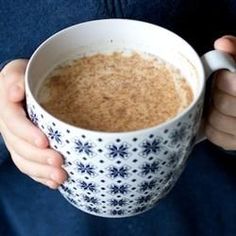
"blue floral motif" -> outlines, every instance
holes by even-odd
[[[175,129],[171,132],[169,136],[170,140],[170,144],[173,145],[179,144],[180,143],[184,143],[187,135],[187,126],[185,125],[183,125],[179,128]]]
[[[167,158],[167,166],[173,168],[175,168],[177,165],[179,161],[181,153],[179,152],[172,152]]]
[[[90,212],[96,213],[100,213],[100,210],[98,208],[89,206],[86,206],[86,209]]]
[[[58,144],[62,144],[62,143],[61,137],[62,139],[61,134],[58,130],[54,130],[52,127],[48,127],[48,135],[51,140],[55,140]]]
[[[129,148],[128,144],[124,143],[119,145],[112,144],[107,147],[108,149],[108,156],[114,159],[115,158],[119,158],[119,157],[124,159],[128,157],[130,155],[128,151],[129,149]]]
[[[126,184],[120,185],[120,186],[113,184],[115,185],[111,185],[110,188],[111,195],[112,194],[120,194],[118,193],[123,194],[127,194],[129,190],[129,186]]]
[[[94,154],[93,149],[93,145],[91,143],[87,142],[87,141],[83,143],[81,140],[77,139],[75,141],[75,151],[80,154],[85,154],[89,156],[93,156]]]
[[[84,201],[88,202],[86,203],[91,203],[96,205],[99,204],[99,200],[98,199],[94,197],[90,197],[86,195],[83,196]]]
[[[141,183],[139,187],[141,188],[139,190],[142,192],[144,192],[148,190],[152,190],[156,186],[157,182],[156,180],[150,180],[152,181],[147,182],[149,181],[145,181]]]
[[[80,162],[77,162],[77,168],[78,172],[82,173],[80,174],[84,174],[86,173],[91,176],[94,176],[95,175],[94,166],[93,166],[89,164],[84,164]]]
[[[110,201],[110,205],[113,206],[123,206],[127,205],[127,200],[125,199],[119,199],[121,200],[115,199],[111,199]]]
[[[129,176],[129,172],[128,171],[129,167],[127,166],[123,166],[119,168],[119,167],[112,166],[108,168],[109,174],[108,174],[110,178],[118,178],[116,177],[127,178]]]
[[[84,190],[89,190],[91,192],[96,192],[97,189],[95,184],[93,183],[87,183],[84,181],[79,181],[79,187]]]
[[[137,199],[136,198],[137,204],[147,203],[152,199],[152,195],[150,194],[151,195],[143,196],[142,196]]]
[[[72,195],[73,193],[71,189],[62,184],[61,186],[60,186],[63,191],[69,195]]]
[[[166,184],[171,180],[173,176],[173,172],[170,172],[164,176],[164,180],[163,180],[162,184]]]
[[[164,140],[160,137],[155,138],[153,141],[146,140],[140,145],[142,149],[141,154],[143,156],[148,156],[150,154],[154,154],[156,155],[160,153],[164,148],[163,144],[162,146],[162,140]]]
[[[38,119],[37,115],[31,107],[30,109],[29,116],[32,122],[37,126],[38,126]]]
[[[133,213],[140,213],[146,210],[146,207],[138,207],[134,209]]]
[[[154,162],[150,164],[148,163],[143,164],[141,167],[141,174],[144,175],[148,175],[149,173],[153,174],[157,172],[160,168],[159,162],[157,161]]]
[[[110,214],[113,215],[124,215],[125,213],[125,211],[121,209],[119,210],[111,210]]]
[[[77,205],[77,203],[74,199],[70,197],[66,197],[68,201],[75,205]]]

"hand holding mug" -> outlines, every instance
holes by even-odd
[[[221,70],[223,71],[216,72],[214,80],[214,86],[213,90],[212,97],[213,102],[208,115],[206,125],[206,135],[209,140],[215,144],[227,150],[236,150],[236,74],[225,70]],[[226,52],[236,58],[236,37],[230,36],[226,36],[219,39],[215,41],[215,48],[222,51]]]
[[[54,189],[64,182],[67,176],[65,170],[60,166],[63,164],[63,160],[60,154],[48,147],[48,141],[45,135],[36,127],[35,127],[27,117],[23,107],[24,93],[24,74],[28,60],[18,59],[7,64],[0,73],[0,131],[4,139],[6,145],[11,155],[13,161],[20,171],[33,179]]]

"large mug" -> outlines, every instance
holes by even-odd
[[[136,215],[146,211],[151,208],[172,189],[183,170],[187,159],[196,141],[200,125],[204,98],[206,79],[212,72],[224,68],[235,72],[235,65],[233,59],[228,55],[219,51],[212,51],[204,55],[201,60],[190,44],[175,34],[159,26],[138,21],[121,19],[107,19],[82,23],[65,29],[57,33],[41,44],[31,57],[26,70],[25,82],[27,109],[29,116],[33,123],[41,129],[49,139],[50,147],[61,153],[65,159],[64,167],[69,177],[67,181],[58,188],[61,193],[72,205],[81,210],[94,215],[105,217],[124,217]],[[103,132],[88,130],[70,125],[56,118],[40,106],[37,95],[40,85],[48,73],[57,65],[71,58],[98,52],[111,52],[124,50],[139,51],[155,55],[178,68],[187,80],[194,94],[194,98],[191,104],[183,111],[170,120],[156,126],[129,132]]]

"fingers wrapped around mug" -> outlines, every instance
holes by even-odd
[[[236,74],[225,70],[223,70],[216,73],[215,78],[214,87],[212,97],[212,105],[209,111],[207,120],[206,129],[206,134],[208,139],[215,144],[227,150],[236,150]]]

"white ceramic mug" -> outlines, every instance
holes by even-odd
[[[139,214],[153,207],[173,187],[183,170],[188,156],[195,142],[201,120],[206,80],[210,73],[219,69],[225,68],[235,72],[235,66],[231,57],[219,51],[213,51],[207,54],[201,59],[190,45],[177,35],[161,27],[147,23],[132,20],[112,19],[107,19],[83,23],[65,29],[57,33],[45,41],[33,54],[28,64],[25,77],[25,81],[27,108],[30,119],[46,134],[50,142],[50,146],[62,154],[65,160],[64,167],[70,178],[59,189],[63,196],[73,205],[81,210],[98,216],[109,217],[124,217]],[[59,120],[42,108],[37,101],[37,91],[43,79],[54,67],[70,58],[97,52],[119,51],[130,50],[139,51],[156,55],[180,69],[191,87],[194,95],[191,105],[173,118],[157,126],[130,132],[98,132],[75,127]]]

